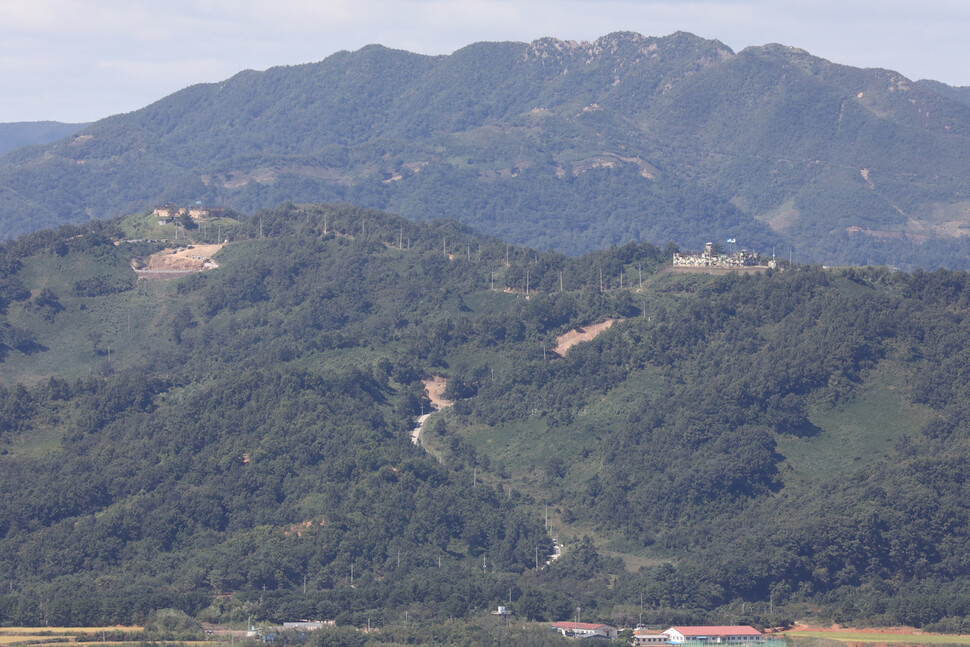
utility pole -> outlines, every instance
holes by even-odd
[[[560,270],[559,274],[560,292],[563,292],[563,274]]]
[[[539,570],[538,559],[538,548],[536,545],[535,550],[535,568],[537,572]]]

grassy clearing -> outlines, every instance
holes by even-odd
[[[904,394],[907,374],[893,362],[884,362],[867,376],[866,383],[853,401],[830,409],[819,407],[810,413],[810,421],[822,430],[817,435],[803,438],[785,437],[778,438],[778,450],[788,461],[797,477],[813,480],[822,480],[840,473],[851,472],[879,458],[903,434],[924,425],[930,414],[925,408],[908,404]]]
[[[173,342],[167,339],[171,332],[165,327],[165,316],[177,306],[173,285],[162,282],[142,282],[123,294],[94,297],[65,297],[60,299],[63,309],[50,322],[29,305],[14,304],[9,308],[8,318],[12,324],[35,331],[38,343],[47,350],[25,354],[18,351],[9,352],[0,371],[0,380],[15,374],[19,380],[28,382],[44,380],[52,374],[67,379],[75,379],[100,369],[107,361],[110,346],[112,366],[122,368],[153,351],[160,351]],[[96,345],[92,342],[91,333],[100,335]]]
[[[862,643],[885,643],[918,645],[931,644],[957,644],[970,645],[970,635],[916,634],[898,634],[879,632],[857,632],[796,630],[783,633],[786,636],[794,638],[820,638],[833,640],[841,642]]]
[[[593,398],[577,412],[574,421],[557,427],[542,411],[534,411],[531,416],[502,425],[490,426],[479,425],[463,428],[460,433],[480,453],[487,454],[492,462],[501,461],[510,474],[512,487],[530,494],[538,503],[535,508],[536,514],[544,514],[543,502],[556,497],[564,482],[582,483],[599,470],[596,449],[602,436],[610,432],[612,425],[627,419],[630,412],[638,408],[664,385],[665,377],[661,369],[651,369],[633,375],[617,388]],[[557,536],[566,544],[564,550],[568,552],[570,540],[588,535],[603,554],[621,558],[631,572],[645,566],[654,566],[667,560],[654,554],[650,548],[624,541],[587,525],[580,519],[570,523],[565,522],[557,506],[549,506],[550,535]],[[546,467],[553,456],[563,459],[569,475],[566,479],[554,478],[547,473]],[[433,450],[435,439],[429,435],[426,440],[426,448]]]
[[[19,275],[25,286],[35,292],[45,288],[51,289],[62,299],[74,294],[76,282],[102,276],[109,285],[124,285],[132,280],[134,276],[128,260],[120,254],[110,253],[101,254],[76,252],[63,256],[53,253],[39,253],[24,259]]]
[[[151,211],[127,217],[121,224],[121,229],[127,239],[142,239],[169,240],[174,244],[176,237],[176,229],[174,224],[170,222],[159,224],[159,219]],[[198,227],[187,232],[181,227],[179,231],[179,241],[192,239],[201,242],[213,243],[218,241],[220,234],[223,238],[232,237],[241,228],[241,224],[236,220],[227,216],[194,221]]]
[[[504,279],[504,274],[500,276],[498,270],[495,273],[495,280],[496,290],[487,290],[471,293],[463,297],[466,305],[471,311],[471,317],[504,312],[518,296],[498,291],[498,286],[505,284],[499,282],[500,278]]]

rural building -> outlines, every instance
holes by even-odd
[[[335,620],[329,620],[327,621],[307,621],[285,622],[283,624],[283,629],[291,629],[314,630],[335,626]]]
[[[608,625],[595,623],[569,622],[558,622],[551,625],[552,629],[558,631],[565,636],[580,638],[606,638],[613,639],[617,637],[618,632],[617,628]]]
[[[153,216],[157,218],[164,219],[171,218],[183,213],[187,213],[192,218],[196,219],[222,217],[226,215],[227,209],[224,207],[205,207],[201,206],[181,207],[173,204],[169,204],[164,206],[157,206],[153,208]]]
[[[668,639],[669,643],[674,645],[697,644],[729,644],[733,645],[746,644],[762,644],[765,640],[760,631],[750,626],[679,626],[670,628],[662,632]]]
[[[713,243],[707,242],[704,252],[697,254],[684,254],[674,253],[672,257],[672,266],[677,267],[710,268],[727,268],[760,267],[760,258],[758,254],[744,250],[731,254],[718,253],[715,249]]]
[[[633,640],[635,645],[667,645],[669,640],[668,636],[662,633],[659,633],[655,630],[639,628],[634,630]]]

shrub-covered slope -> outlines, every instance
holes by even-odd
[[[966,316],[970,283],[963,272],[904,273],[793,267],[758,275],[711,276],[658,272],[672,250],[634,243],[575,258],[509,246],[446,220],[422,224],[355,207],[281,205],[236,225],[213,270],[169,282],[135,281],[126,260],[158,250],[160,243],[122,241],[134,220],[93,223],[25,236],[0,248],[3,346],[0,415],[0,623],[122,623],[172,605],[210,619],[323,617],[351,624],[473,616],[511,598],[514,612],[524,618],[568,618],[581,605],[585,617],[621,623],[636,619],[642,595],[647,622],[774,623],[810,611],[828,618],[955,628],[963,623],[968,579],[966,470]],[[444,374],[454,406],[432,417],[418,447],[409,440],[417,416],[429,408],[421,379]],[[609,318],[618,320],[609,330],[559,356],[553,352],[557,334]],[[547,565],[555,540],[564,546],[563,557]]]

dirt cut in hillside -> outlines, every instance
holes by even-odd
[[[183,271],[202,270],[207,261],[211,265],[217,266],[209,259],[222,248],[224,244],[206,244],[204,245],[193,245],[180,248],[163,250],[149,257],[146,266],[137,268],[145,270],[179,270]]]
[[[577,328],[557,337],[556,340],[556,346],[552,351],[563,357],[569,349],[579,343],[591,340],[599,334],[613,325],[618,319],[608,319],[602,322],[582,328]]]
[[[433,376],[422,381],[427,389],[428,396],[434,406],[439,410],[445,407],[451,406],[454,403],[443,396],[447,386],[446,378],[442,376]]]

